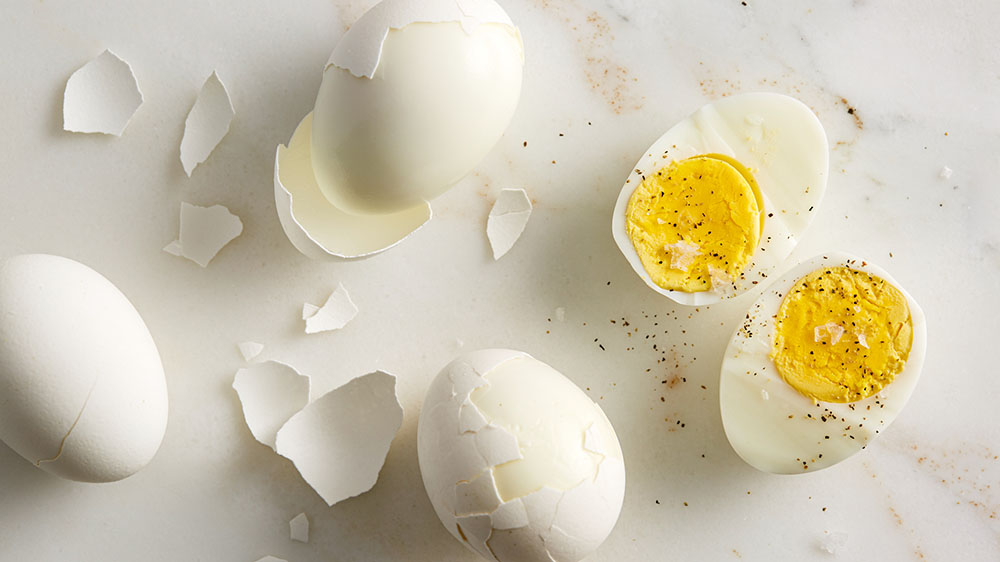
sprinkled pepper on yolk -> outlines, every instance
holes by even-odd
[[[901,372],[910,353],[913,336],[912,318],[905,297],[897,288],[878,276],[846,267],[816,269],[798,281],[784,298],[777,314],[771,357],[783,379],[800,393],[817,401],[845,403],[858,401],[878,393]]]
[[[626,230],[643,265],[653,282],[664,289],[688,292],[699,292],[713,289],[713,285],[738,278],[744,270],[758,245],[763,227],[763,200],[752,174],[738,162],[726,156],[715,154],[707,154],[674,162],[645,178],[631,196],[626,211]]]

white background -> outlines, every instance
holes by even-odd
[[[503,3],[524,34],[527,56],[522,102],[507,134],[476,172],[434,203],[435,220],[395,249],[362,263],[312,263],[287,243],[274,212],[273,153],[310,109],[329,53],[346,28],[372,4],[371,0],[103,2],[7,1],[0,14],[0,257],[29,252],[56,253],[84,262],[114,281],[142,313],[162,354],[170,397],[170,421],[162,447],[150,466],[130,479],[106,486],[72,483],[47,475],[0,445],[0,560],[159,560],[252,561],[269,553],[292,561],[475,560],[439,524],[423,491],[416,463],[415,432],[423,392],[431,379],[459,350],[501,345],[527,351],[565,373],[602,405],[619,433],[629,473],[625,506],[617,529],[591,560],[819,560],[825,531],[849,533],[843,559],[983,560],[1000,558],[1000,423],[996,353],[1000,311],[1000,200],[994,175],[1000,160],[1000,46],[995,33],[1000,7],[996,2],[806,2],[509,0]],[[610,214],[621,184],[643,150],[676,121],[718,96],[759,89],[796,95],[814,109],[826,127],[833,153],[827,197],[792,261],[829,249],[846,250],[882,265],[923,305],[930,327],[924,378],[896,424],[867,450],[828,471],[797,477],[763,475],[741,462],[725,441],[717,404],[718,370],[726,342],[754,296],[700,310],[680,308],[645,287],[619,253],[610,236]],[[397,373],[405,418],[374,490],[329,509],[283,458],[251,438],[230,385],[242,361],[234,344],[250,339],[267,344],[263,357],[287,360],[312,377],[319,393],[378,367]],[[109,47],[132,65],[146,99],[121,138],[62,132],[61,96],[70,73]],[[206,163],[187,179],[177,156],[184,121],[203,81],[217,69],[238,111],[230,132]],[[205,269],[160,250],[177,235],[180,202],[226,205],[244,221],[245,231]],[[484,232],[487,212],[502,187],[525,187],[535,201],[535,215],[511,253],[494,264]],[[343,331],[305,336],[300,314],[303,301],[319,304],[342,281],[362,311]],[[289,541],[287,521],[304,510],[313,522],[309,545]],[[555,308],[566,307],[566,321],[555,322]],[[938,177],[943,165],[955,170],[950,180]]]

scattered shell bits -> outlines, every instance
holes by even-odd
[[[143,97],[131,68],[129,64],[108,49],[73,73],[67,83],[64,95],[63,110],[63,127],[65,131],[84,133],[99,133],[117,136],[121,136],[128,123],[143,101]]]
[[[308,516],[304,513],[300,513],[290,520],[289,524],[290,530],[290,536],[291,540],[304,543],[308,543],[309,539],[309,521]]]
[[[503,189],[490,211],[487,223],[487,236],[492,248],[494,260],[498,260],[508,252],[520,237],[526,226],[532,211],[532,204],[524,189]]]
[[[277,433],[276,452],[292,461],[306,482],[331,506],[345,499],[362,494],[374,486],[387,455],[392,440],[401,425],[403,412],[395,393],[396,377],[380,370],[352,380],[315,400],[289,419]]]
[[[357,314],[359,310],[342,284],[338,284],[337,288],[330,296],[322,307],[317,307],[308,303],[303,304],[302,318],[305,322],[305,333],[310,334],[326,331],[339,330],[348,324]]]
[[[242,356],[246,362],[253,362],[261,353],[265,346],[257,342],[249,341],[238,343],[237,346]]]
[[[180,231],[178,239],[163,248],[165,252],[193,261],[202,267],[206,267],[222,248],[242,233],[243,225],[239,217],[233,214],[225,206],[217,205],[202,207],[182,202],[180,216]]]
[[[180,147],[180,159],[186,174],[190,177],[194,169],[207,159],[217,145],[228,133],[235,111],[228,93],[217,73],[213,71],[202,87],[195,102],[186,119],[184,133]]]
[[[236,374],[232,385],[242,403],[245,420],[254,437],[260,442],[274,449],[276,436],[280,428],[293,416],[309,403],[310,379],[300,374],[291,366],[275,361],[268,361],[241,369]]]

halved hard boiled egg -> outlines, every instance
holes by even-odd
[[[684,305],[708,305],[740,294],[765,281],[789,255],[812,220],[825,191],[828,172],[828,143],[821,123],[807,106],[792,97],[769,93],[750,93],[722,99],[705,106],[670,129],[645,152],[627,179],[617,201],[611,225],[616,244],[639,276],[653,289]]]
[[[280,147],[276,156],[275,195],[283,227],[295,246],[310,257],[356,258],[370,256],[394,245],[432,218],[429,201],[449,189],[476,166],[500,138],[514,114],[520,94],[524,58],[521,36],[509,17],[494,0],[384,0],[365,13],[340,40],[325,69],[314,111],[302,121],[287,148]]]
[[[784,275],[761,295],[731,339],[721,368],[720,401],[723,423],[729,441],[739,456],[757,469],[776,474],[795,474],[830,467],[864,448],[893,422],[906,404],[919,379],[926,347],[926,320],[917,302],[881,268],[848,254],[835,252],[808,259]]]

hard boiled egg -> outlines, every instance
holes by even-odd
[[[612,221],[612,232],[617,245],[637,274],[653,289],[684,305],[708,305],[740,294],[765,281],[788,256],[812,220],[825,190],[828,171],[828,144],[822,125],[808,107],[789,96],[767,93],[750,93],[722,99],[705,106],[670,129],[644,153],[627,179],[617,201]]]
[[[906,404],[919,379],[926,347],[926,322],[919,305],[884,271],[870,262],[835,251],[803,262],[772,284],[758,299],[729,343],[721,369],[720,404],[726,435],[737,454],[756,469],[781,475],[811,472],[834,465],[864,448],[893,422]]]
[[[276,200],[284,228],[295,246],[311,257],[361,258],[388,249],[431,218],[429,201],[446,191],[474,168],[499,140],[515,112],[520,94],[524,56],[520,34],[504,10],[492,0],[383,0],[362,16],[341,39],[326,66],[313,113],[303,120],[286,150],[279,147],[276,164]]]
[[[67,479],[88,482],[120,481],[144,467],[156,453],[164,434],[167,420],[167,394],[163,371],[157,349],[144,322],[127,298],[108,280],[90,268],[72,260],[56,256],[35,254],[17,256],[0,263],[0,439],[30,462],[48,472]]]
[[[622,506],[625,482],[624,461],[615,431],[599,406],[571,381],[550,366],[522,352],[493,349],[465,354],[444,368],[428,390],[418,425],[418,456],[422,477],[432,504],[445,528],[459,541],[488,560],[503,562],[576,562],[593,552],[609,535],[616,522]]]

